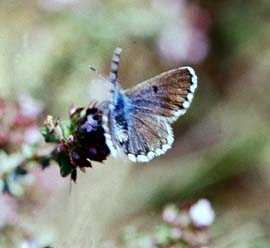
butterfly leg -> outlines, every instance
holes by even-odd
[[[122,49],[120,48],[116,48],[114,51],[112,59],[111,68],[110,76],[110,80],[114,85],[117,84],[118,78],[118,71],[120,59],[120,55],[122,51]]]

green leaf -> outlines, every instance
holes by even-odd
[[[65,177],[71,173],[71,172],[74,168],[74,167],[70,162],[69,157],[66,153],[62,152],[59,152],[57,155],[56,161],[57,161],[60,167],[60,170],[61,176]]]
[[[62,131],[63,138],[67,140],[68,138],[71,134],[71,125],[70,121],[65,120],[60,122],[60,126]]]
[[[171,229],[170,227],[166,225],[162,225],[159,229],[156,235],[155,234],[158,244],[162,245],[166,245],[169,244],[169,243],[171,239]]]
[[[53,132],[49,132],[49,131],[46,127],[42,127],[40,131],[41,131],[41,133],[43,136],[45,140],[45,142],[51,143],[55,143],[59,141],[58,140],[54,133]]]

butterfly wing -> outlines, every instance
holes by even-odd
[[[194,92],[197,86],[197,77],[193,69],[189,67],[182,67],[161,74],[151,79],[141,83],[133,88],[125,91],[118,97],[105,122],[104,128],[106,132],[106,141],[113,155],[117,149],[125,153],[132,162],[146,162],[157,156],[165,153],[171,146],[173,142],[173,132],[170,123],[176,120],[179,116],[184,114],[189,106],[192,100]],[[125,102],[119,109],[118,102]]]
[[[168,71],[139,84],[133,88],[125,91],[125,95],[130,98],[134,107],[138,109],[142,112],[152,115],[156,115],[165,117],[168,122],[170,123],[176,120],[180,116],[184,114],[191,103],[193,98],[194,93],[197,87],[197,77],[194,70],[190,67],[180,67],[182,68],[175,69]]]
[[[129,139],[121,145],[122,150],[128,157],[131,161],[136,162],[147,162],[155,157],[165,153],[171,146],[173,142],[173,134],[171,126],[161,117],[157,116],[149,115],[138,110],[134,110],[130,117],[130,128],[128,133]]]

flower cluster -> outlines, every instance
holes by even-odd
[[[147,235],[130,234],[130,232],[125,233],[124,240],[128,243],[129,247],[159,248],[193,247],[200,248],[206,248],[210,247],[210,237],[208,231],[208,227],[214,222],[215,214],[209,201],[205,199],[201,199],[192,204],[186,204],[181,207],[179,207],[173,204],[166,206],[162,214],[162,218],[164,222],[158,229],[155,234]]]
[[[33,177],[28,174],[29,167],[31,167],[32,162],[37,162],[42,164],[42,158],[37,155],[38,151],[38,147],[37,145],[42,139],[37,123],[42,110],[42,105],[30,97],[25,95],[20,97],[16,102],[12,103],[8,102],[3,99],[0,99],[0,191],[16,196],[22,195],[25,185],[30,185],[33,181]]]
[[[41,182],[36,179],[44,179],[44,168],[48,166],[51,150],[43,147],[41,134],[38,125],[38,121],[41,116],[43,107],[41,103],[26,95],[23,95],[13,102],[4,99],[0,99],[0,207],[1,211],[0,216],[0,247],[15,247],[22,242],[20,247],[44,247],[51,242],[51,237],[45,242],[35,241],[39,245],[33,246],[35,237],[22,216],[29,215],[38,204],[34,204],[41,200],[39,195],[31,194],[23,194],[31,191],[33,185]],[[44,193],[44,188],[40,183],[37,187],[40,193]],[[32,241],[21,241],[25,237]],[[54,180],[54,191],[56,185]],[[26,213],[23,211],[27,209]]]
[[[61,175],[64,176],[71,175],[71,179],[76,183],[77,172],[77,168],[84,172],[86,167],[92,167],[91,161],[95,161],[100,162],[104,161],[109,154],[110,151],[105,142],[104,131],[101,124],[102,120],[102,113],[95,104],[87,108],[71,108],[69,113],[70,121],[65,121],[55,120],[52,116],[48,116],[44,123],[42,133],[46,142],[52,143],[56,143],[56,148],[54,151],[51,159],[55,160],[59,164]]]
[[[43,108],[41,103],[37,101],[26,95],[22,95],[13,104],[4,100],[5,99],[0,99],[0,127],[1,125],[0,134],[0,146],[1,150],[9,151],[14,148],[14,146],[18,147],[25,143],[31,145],[39,142],[42,138],[40,134],[39,129],[37,125],[37,121],[41,113]]]

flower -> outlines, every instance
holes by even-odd
[[[170,224],[174,224],[176,221],[179,215],[179,209],[174,205],[169,205],[163,210],[162,217],[165,222],[166,222]]]
[[[176,24],[166,28],[161,33],[158,42],[159,51],[163,58],[168,61],[179,62],[184,62],[197,64],[203,61],[206,57],[208,53],[209,48],[208,39],[204,32],[189,26],[191,24],[182,23],[184,24],[177,24]]]
[[[166,21],[159,34],[157,41],[157,48],[161,58],[167,61],[177,63],[188,63],[197,64],[203,61],[208,54],[210,43],[208,36],[208,31],[210,24],[210,18],[207,12],[199,6],[195,4],[189,3],[186,1],[178,1],[170,0],[172,1],[161,2],[157,6],[163,11],[160,11],[165,20],[171,19],[170,21]]]
[[[25,240],[21,243],[21,248],[39,248],[36,242],[35,241]]]
[[[91,161],[96,161],[101,162],[106,159],[110,152],[110,151],[105,142],[104,130],[102,126],[102,111],[94,104],[87,108],[77,108],[71,107],[69,113],[70,121],[56,121],[50,116],[45,120],[42,132],[46,142],[56,143],[56,147],[54,157],[53,159],[59,163],[61,175],[64,176],[71,175],[71,180],[76,181],[77,173],[77,168],[78,168],[85,172],[85,167],[92,167]]]
[[[35,120],[41,113],[43,109],[43,105],[38,101],[27,95],[21,95],[18,101],[20,113],[23,117],[28,118],[32,120]]]
[[[189,211],[189,214],[192,221],[195,226],[200,227],[205,227],[210,226],[213,222],[215,218],[215,214],[214,210],[213,210],[210,202],[206,199],[201,199],[198,201],[193,205],[191,207]]]
[[[74,138],[72,142],[67,146],[69,146],[71,162],[75,165],[82,167],[88,167],[91,165],[90,160],[101,162],[109,155],[110,151],[105,142],[104,131],[101,125],[102,117],[102,112],[96,107],[91,107],[86,109],[85,113],[80,113],[77,120],[77,126],[72,134]]]
[[[27,95],[21,95],[18,100],[14,102],[10,102],[0,98],[0,147],[1,145],[0,154],[0,188],[3,193],[7,193],[13,196],[21,196],[24,192],[25,185],[26,187],[33,183],[34,177],[29,172],[34,161],[37,165],[41,165],[45,157],[40,156],[38,153],[39,146],[38,145],[41,140],[41,136],[40,131],[37,125],[37,120],[44,106],[38,101]]]
[[[129,234],[125,236],[125,241],[128,242],[128,247],[141,247],[139,244],[141,240],[148,240],[149,242],[148,246],[143,244],[142,247],[163,247],[169,248],[178,247],[194,247],[207,248],[210,243],[211,238],[209,234],[209,229],[201,228],[212,223],[214,218],[214,213],[209,202],[209,201],[202,199],[192,205],[188,202],[185,202],[180,205],[171,204],[165,207],[162,213],[162,217],[164,222],[156,230],[154,234],[149,234],[137,233],[133,231],[127,230],[127,234]],[[196,219],[197,223],[200,221],[199,226],[195,224],[191,222],[191,218]],[[200,218],[202,213],[204,219]],[[208,219],[206,220],[205,216],[208,216]]]
[[[40,141],[40,135],[38,130],[37,121],[40,115],[43,108],[42,104],[38,101],[33,99],[27,95],[23,95],[15,102],[11,103],[0,98],[0,145],[3,150],[8,151],[11,147],[13,151],[15,147],[16,149],[25,142],[32,145],[34,143]]]
[[[27,127],[24,132],[24,139],[25,143],[29,145],[33,145],[39,142],[39,140],[40,142],[42,137],[40,131],[38,127],[33,125],[34,126]]]

